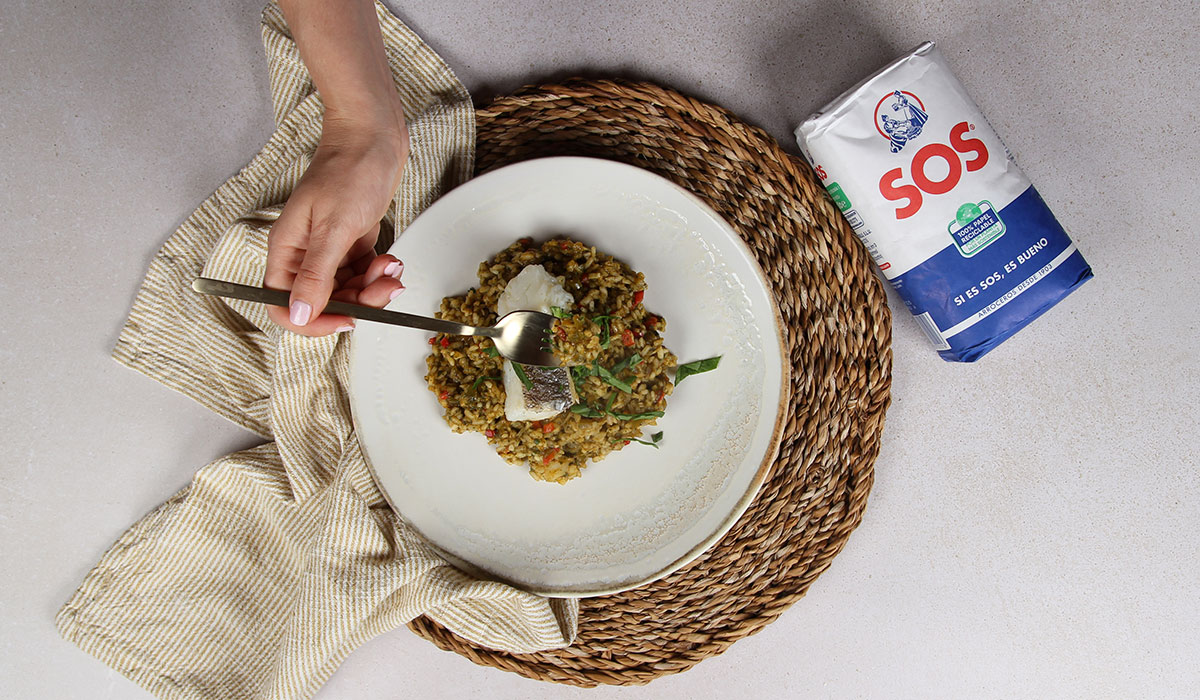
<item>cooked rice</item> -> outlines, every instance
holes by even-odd
[[[472,325],[494,325],[497,299],[509,281],[528,265],[541,264],[576,300],[569,317],[556,323],[555,352],[564,366],[613,368],[638,353],[643,360],[617,376],[633,390],[628,394],[595,375],[577,378],[576,389],[581,399],[575,410],[593,409],[599,418],[568,411],[544,421],[507,421],[504,412],[505,395],[502,379],[502,359],[494,354],[491,341],[485,338],[441,335],[432,339],[426,381],[443,407],[445,420],[455,432],[480,431],[508,463],[527,465],[533,478],[562,483],[578,476],[589,460],[596,461],[627,445],[649,449],[631,441],[644,438],[643,429],[656,423],[657,416],[633,416],[663,410],[673,387],[667,371],[676,365],[676,358],[661,342],[666,321],[640,303],[646,287],[642,274],[588,245],[557,237],[537,247],[528,239],[521,239],[478,268],[479,286],[460,296],[443,298],[438,317]],[[589,374],[575,369],[573,375]]]

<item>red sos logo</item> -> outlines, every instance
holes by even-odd
[[[898,167],[887,171],[879,181],[879,191],[886,200],[905,203],[896,209],[896,219],[905,219],[917,214],[922,207],[924,194],[937,195],[948,193],[958,184],[963,174],[964,167],[967,172],[974,172],[985,166],[989,157],[985,144],[979,139],[965,137],[975,127],[964,120],[954,126],[949,133],[949,144],[933,143],[924,146],[915,153],[910,164],[911,183],[905,182],[905,169]],[[948,171],[942,179],[934,180],[927,175],[928,163],[936,158],[946,163]],[[969,155],[973,157],[962,160]]]

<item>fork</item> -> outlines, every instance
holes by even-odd
[[[515,363],[536,366],[557,367],[559,362],[550,349],[550,336],[555,319],[552,315],[530,310],[514,310],[498,320],[494,326],[472,326],[444,320],[331,300],[325,307],[325,311],[368,321],[415,328],[445,334],[488,337],[492,340],[500,356]],[[245,285],[199,277],[193,281],[192,288],[199,293],[284,307],[288,307],[290,300],[289,292]]]

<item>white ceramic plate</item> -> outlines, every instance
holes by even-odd
[[[656,428],[664,433],[660,450],[634,443],[583,470],[582,476],[563,485],[534,481],[525,468],[504,462],[479,434],[452,433],[424,379],[430,333],[363,322],[353,333],[350,392],[359,438],[378,481],[394,509],[454,563],[533,592],[558,596],[598,595],[632,588],[666,575],[700,555],[734,524],[761,485],[777,449],[787,384],[776,309],[748,249],[728,225],[692,194],[645,170],[606,160],[562,157],[521,162],[478,177],[440,198],[404,231],[390,251],[404,261],[406,291],[387,308],[432,316],[443,297],[460,294],[476,284],[478,265],[524,235],[539,241],[561,234],[593,245],[646,275],[646,308],[667,318],[666,344],[682,362],[723,355],[718,370],[688,378],[678,386]]]

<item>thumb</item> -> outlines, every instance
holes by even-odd
[[[337,229],[331,226],[318,228],[314,226],[304,258],[299,267],[292,285],[289,310],[289,319],[295,326],[304,326],[319,315],[325,307],[334,288],[336,272],[353,238],[341,235]]]

